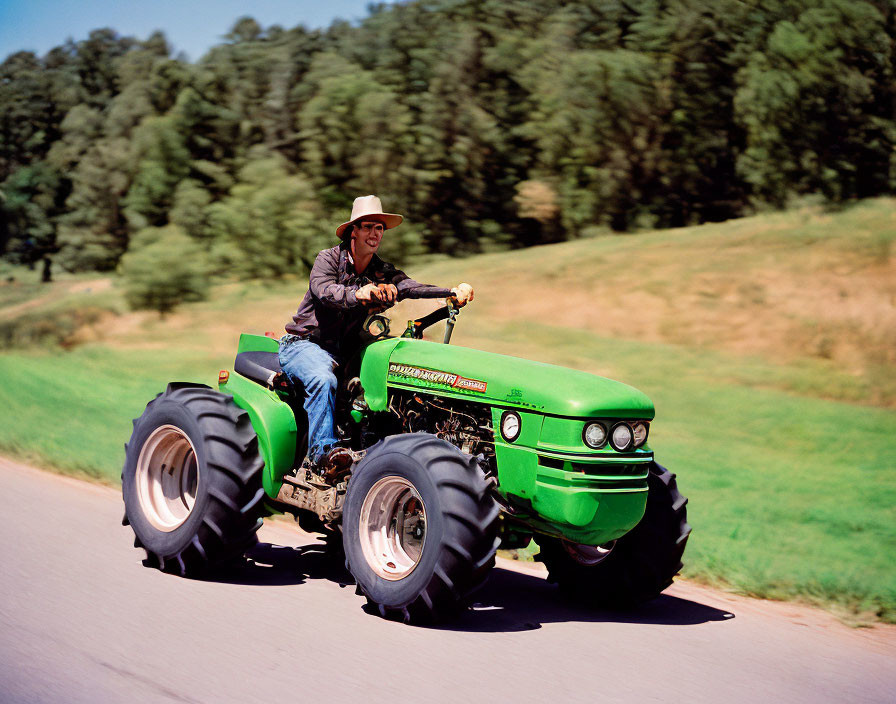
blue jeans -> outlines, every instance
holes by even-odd
[[[309,426],[308,459],[317,463],[337,440],[335,436],[334,410],[337,379],[334,373],[338,363],[334,356],[311,341],[305,339],[288,338],[280,343],[279,356],[280,365],[291,381],[299,380],[304,386],[306,396],[304,407],[307,413]]]

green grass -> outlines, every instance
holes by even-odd
[[[66,471],[81,473],[107,481],[118,481],[123,460],[123,445],[130,435],[132,419],[140,415],[147,402],[164,389],[168,381],[189,380],[215,385],[218,368],[232,364],[232,359],[223,359],[189,349],[170,350],[163,354],[153,350],[115,350],[92,346],[73,350],[0,355],[0,404],[4,409],[4,421],[0,426],[0,451]]]
[[[477,287],[476,302],[463,312],[452,340],[458,344],[579,368],[623,381],[645,391],[658,407],[650,438],[659,462],[677,473],[694,529],[685,557],[685,576],[752,595],[824,604],[856,620],[896,621],[896,369],[893,266],[894,200],[877,199],[834,214],[801,211],[631,237],[608,237],[457,260],[435,258],[407,269],[417,279],[450,285],[466,279]],[[153,314],[123,317],[104,325],[103,340],[66,351],[38,349],[0,353],[0,451],[42,464],[116,482],[132,420],[170,380],[193,380],[214,385],[217,369],[231,366],[238,332],[279,329],[295,309],[307,282],[287,279],[273,282],[230,283],[216,287],[211,301],[190,305],[164,320]],[[27,316],[56,315],[73,303],[71,296],[28,309]],[[115,306],[115,290],[78,295],[75,304]],[[393,316],[398,330],[409,315],[407,307]]]

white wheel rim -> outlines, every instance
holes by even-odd
[[[563,541],[563,545],[568,554],[578,563],[587,566],[597,565],[608,557],[615,547],[616,540],[597,546],[589,546]]]
[[[426,538],[426,512],[424,502],[413,484],[401,477],[389,476],[378,480],[367,493],[361,508],[359,526],[359,536],[363,554],[369,566],[378,576],[391,581],[401,580],[411,574],[419,563],[422,556]]]
[[[143,514],[155,529],[165,532],[173,531],[185,522],[191,513],[194,506],[198,488],[199,477],[195,450],[190,440],[182,430],[172,425],[163,425],[154,430],[144,443],[137,461],[136,476],[137,495]]]

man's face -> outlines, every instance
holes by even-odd
[[[384,234],[384,226],[381,222],[374,220],[362,220],[354,226],[352,234],[356,252],[367,250],[374,254],[377,250]]]

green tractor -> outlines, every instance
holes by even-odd
[[[125,519],[136,535],[135,546],[146,549],[146,565],[189,576],[245,554],[265,516],[293,512],[303,528],[324,533],[329,551],[344,552],[346,566],[369,603],[385,617],[419,624],[454,616],[490,573],[498,547],[520,548],[535,539],[551,579],[569,594],[595,606],[628,605],[656,597],[677,574],[690,529],[674,475],[656,463],[646,440],[655,407],[644,394],[627,385],[583,372],[448,344],[459,310],[450,304],[409,323],[402,336],[389,337],[389,321],[379,314],[367,317],[359,354],[346,367],[337,397],[337,433],[357,457],[348,475],[327,480],[302,465],[308,440],[303,391],[289,383],[279,366],[276,339],[243,333],[232,371],[220,372],[218,390],[200,384],[173,382],[135,420],[122,475]],[[442,319],[447,321],[444,343],[422,340],[423,330]]]

